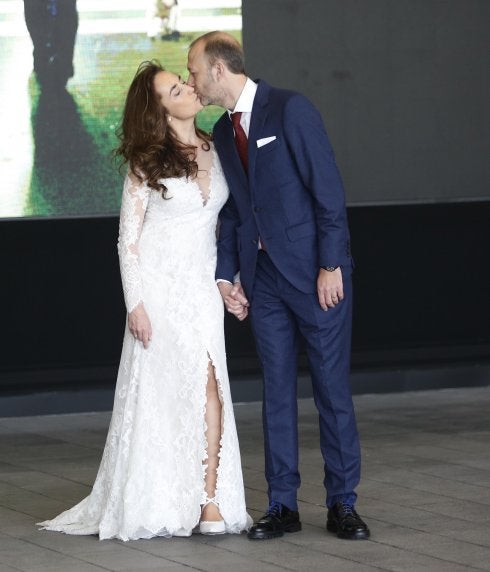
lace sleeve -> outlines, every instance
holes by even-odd
[[[123,191],[119,227],[118,251],[119,257],[121,276],[127,312],[131,312],[143,299],[139,260],[138,244],[149,198],[150,190],[145,183],[140,183],[134,175],[128,174],[125,179]]]

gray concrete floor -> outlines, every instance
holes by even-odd
[[[356,542],[340,540],[325,531],[326,510],[323,506],[322,467],[318,444],[317,418],[312,400],[300,401],[301,465],[303,483],[299,494],[303,531],[270,541],[250,542],[244,535],[143,540],[130,542],[100,541],[95,537],[78,537],[37,530],[35,523],[58,514],[88,494],[97,470],[109,420],[110,413],[76,414],[0,419],[0,572],[36,572],[155,571],[272,572],[282,570],[313,572],[432,571],[490,570],[490,391],[489,387],[377,395],[362,395],[355,398],[363,452],[363,477],[359,492],[358,510],[371,526],[372,540]],[[236,414],[241,445],[248,507],[253,517],[261,516],[266,504],[261,440],[260,403],[236,404]]]

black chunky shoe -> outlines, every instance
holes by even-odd
[[[369,539],[370,535],[369,528],[356,512],[353,506],[342,502],[338,502],[332,507],[328,509],[326,528],[329,532],[336,533],[339,538],[353,540]]]
[[[293,511],[277,502],[271,502],[264,516],[252,526],[247,535],[250,540],[263,540],[275,538],[283,536],[285,532],[296,532],[302,529],[298,511]]]

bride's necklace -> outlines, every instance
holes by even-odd
[[[195,156],[195,160],[198,166],[198,171],[197,176],[200,178],[205,178],[209,176],[209,166],[207,165],[209,161],[207,153],[209,154],[210,148],[204,148],[205,142],[200,140],[201,144],[197,146]],[[203,161],[208,168],[204,168]],[[200,160],[204,158],[204,161]]]

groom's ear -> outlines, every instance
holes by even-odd
[[[214,76],[216,81],[218,81],[222,79],[225,74],[226,69],[224,63],[220,60],[218,60],[214,63],[213,68],[213,74]]]

